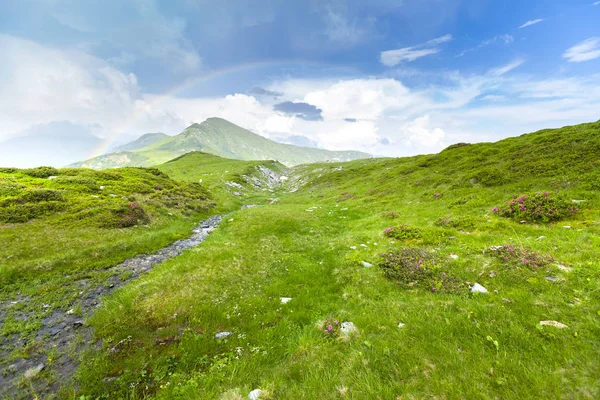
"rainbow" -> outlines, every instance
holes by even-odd
[[[157,96],[153,96],[152,100],[147,103],[152,107],[171,97],[175,97],[179,94],[196,86],[213,80],[226,77],[230,75],[262,69],[267,69],[291,67],[331,67],[331,64],[316,61],[291,59],[289,60],[267,60],[242,64],[211,71],[201,75],[186,80],[182,83]],[[115,130],[115,134],[107,138],[103,141],[90,152],[89,158],[96,157],[105,153],[115,141],[120,132],[125,132],[136,122],[140,115],[134,112],[134,115],[119,124]]]

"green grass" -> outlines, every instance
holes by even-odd
[[[597,155],[600,151],[600,122],[522,136],[497,143],[454,147],[437,155],[300,166],[289,172],[288,188],[300,188],[293,193],[257,192],[245,199],[226,200],[227,192],[221,192],[220,162],[233,167],[236,162],[216,160],[213,167],[200,155],[178,159],[159,168],[172,176],[194,182],[202,177],[216,193],[217,202],[254,201],[265,206],[232,212],[202,245],[158,266],[153,271],[115,292],[89,320],[104,347],[85,354],[78,375],[79,389],[72,397],[186,399],[245,398],[252,389],[261,388],[277,399],[544,398],[598,398],[600,394],[600,279],[600,199]],[[553,223],[525,223],[493,214],[492,210],[517,194],[544,191],[578,200],[579,212]],[[422,249],[436,256],[432,271],[454,278],[458,284],[445,291],[421,284],[385,278],[381,254],[406,247]],[[506,244],[540,253],[546,261],[539,268],[497,256],[489,247]],[[322,323],[329,318],[353,322],[359,330],[357,336],[333,338],[324,333]],[[384,235],[386,228],[403,224],[418,229],[418,235],[400,235],[397,240]],[[489,294],[470,294],[468,282],[486,286]],[[567,324],[567,330],[538,324],[545,319]],[[229,339],[218,341],[212,337],[221,330],[234,332]],[[266,197],[281,197],[276,204],[266,204]],[[281,304],[280,297],[292,297],[288,304]],[[365,269],[363,261],[375,265]]]

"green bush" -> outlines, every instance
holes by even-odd
[[[22,192],[25,186],[13,182],[5,181],[0,181],[0,197],[12,196],[16,196]]]
[[[385,229],[384,236],[398,240],[402,240],[415,239],[421,238],[421,232],[418,228],[412,227],[407,224],[403,224],[398,226],[393,226],[389,228]]]
[[[124,206],[123,206],[113,212],[115,219],[110,223],[114,227],[118,227],[123,228],[130,227],[141,224],[146,224],[150,222],[150,218],[144,209],[136,202],[131,202]]]
[[[448,215],[440,217],[435,223],[435,224],[439,226],[452,228],[457,229],[474,229],[477,225],[477,221],[474,217],[468,216],[453,216]]]
[[[421,287],[433,291],[454,291],[458,290],[463,286],[459,280],[442,271],[442,265],[438,263],[434,255],[430,252],[421,248],[410,248],[407,247],[382,253],[379,265],[383,270],[385,276],[389,279],[396,281],[396,284],[406,287]]]
[[[555,261],[553,257],[548,255],[544,255],[527,248],[520,246],[516,246],[512,244],[508,244],[500,246],[494,246],[490,248],[490,254],[501,261],[505,266],[513,268],[520,268],[525,267],[534,271],[541,269],[548,268]]]
[[[547,192],[537,192],[516,196],[506,201],[505,207],[497,207],[493,208],[493,212],[498,215],[505,217],[535,222],[549,222],[559,220],[576,213],[579,209],[573,205],[570,201],[561,196],[552,196]]]
[[[64,202],[54,201],[44,201],[46,202],[19,204],[13,204],[6,206],[0,205],[0,222],[7,223],[23,223],[35,218],[51,215],[59,211],[65,210],[67,206]]]
[[[40,167],[28,169],[23,169],[22,172],[27,175],[32,177],[41,178],[47,178],[51,176],[55,176],[59,174],[59,170],[53,167],[46,166],[42,166]]]
[[[510,178],[506,171],[495,168],[483,168],[472,177],[480,184],[484,186],[489,187],[499,186],[504,184],[510,182]]]

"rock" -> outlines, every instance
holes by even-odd
[[[231,332],[219,332],[214,335],[215,339],[220,339],[227,338],[233,335],[233,333]]]
[[[563,226],[564,229],[571,229],[571,226],[565,225],[567,226]]]
[[[27,379],[31,379],[37,376],[45,367],[46,366],[42,363],[41,363],[35,367],[29,369],[24,373],[24,377]]]
[[[56,176],[50,176],[46,179],[51,180],[55,179],[58,177]]]
[[[342,321],[340,330],[342,334],[347,336],[357,332],[358,330],[354,324],[353,322],[343,322]]]
[[[401,322],[398,324],[398,328],[404,328],[405,326],[405,324]]]
[[[565,266],[561,264],[556,264],[557,268],[561,270],[561,271],[568,272],[572,271],[572,268]]]
[[[358,248],[355,246],[350,246],[350,249],[356,250]]]
[[[199,183],[202,183],[204,181],[201,179],[199,179]]]
[[[536,241],[540,241],[547,238],[545,237],[547,236],[541,236],[537,238]]]
[[[360,247],[366,247],[364,248],[369,247],[365,244],[360,244]]]
[[[72,322],[74,323],[72,323],[74,327],[80,327],[84,325],[84,320],[82,319],[78,319],[74,321]]]
[[[242,193],[240,192],[236,192],[238,191],[231,193],[235,196],[239,196],[238,197],[242,196]]]
[[[450,254],[450,255],[449,257],[454,260],[456,260],[460,257],[458,255],[454,254]]]
[[[287,181],[289,178],[286,176],[281,176],[280,179],[282,181]]]
[[[72,309],[68,309],[70,310],[66,311],[67,316],[68,315],[72,315],[74,312],[74,310]]]
[[[364,261],[362,261],[362,265],[366,268],[369,268],[373,266],[371,263]]]
[[[546,278],[545,276],[545,280],[546,280],[550,282],[558,282],[560,279],[556,277],[551,276],[547,276]]]
[[[562,323],[555,321],[540,321],[540,325],[547,326],[552,326],[557,328],[562,329],[568,328],[568,326]]]
[[[286,297],[281,297],[280,300],[281,304],[285,304],[292,300],[292,298]]]
[[[585,200],[571,200],[573,204],[574,203],[578,204],[587,201]]]
[[[256,390],[252,390],[248,395],[248,399],[251,400],[260,400],[262,392],[262,390],[258,389],[254,389]]]
[[[100,186],[99,188],[100,190],[104,190],[105,188],[105,186]]]
[[[112,198],[116,198],[118,196],[114,194],[110,194],[108,195]]]
[[[481,285],[477,283],[475,283],[472,287],[470,291],[472,293],[488,293],[488,291],[486,288]]]

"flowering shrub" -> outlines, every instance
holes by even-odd
[[[435,199],[439,199],[441,197],[441,193],[437,193],[437,192],[433,194],[433,196]]]
[[[384,236],[398,240],[404,240],[420,238],[421,237],[421,233],[419,229],[414,227],[410,227],[408,224],[403,224],[399,226],[394,226],[385,229]]]
[[[561,197],[553,197],[547,192],[537,192],[513,197],[513,198],[507,201],[505,207],[496,207],[492,210],[495,214],[506,217],[537,222],[547,222],[559,220],[575,213],[580,210],[567,200]]]
[[[329,337],[335,337],[339,336],[341,326],[339,321],[335,319],[334,319],[332,315],[330,315],[328,319],[324,322],[323,327],[323,332]]]
[[[459,229],[471,229],[475,228],[477,224],[477,220],[470,216],[453,216],[448,215],[440,217],[435,223],[435,224],[439,226],[452,228]]]
[[[130,202],[126,208],[117,211],[118,218],[119,218],[116,225],[122,228],[134,226],[140,224],[147,224],[150,220],[144,209],[136,202]]]
[[[390,219],[392,220],[397,218],[397,213],[393,211],[385,211],[381,213],[381,215],[383,218]]]
[[[460,282],[441,270],[441,265],[437,263],[432,254],[425,250],[417,248],[403,248],[401,249],[382,253],[379,265],[383,270],[385,276],[390,279],[395,280],[398,285],[409,287],[418,286],[434,292],[443,291],[451,291],[460,288]]]
[[[503,262],[504,265],[518,268],[525,267],[534,271],[545,268],[554,262],[554,258],[550,256],[540,254],[531,250],[530,248],[518,247],[512,244],[507,244],[500,246],[494,246],[489,249],[494,256]]]

